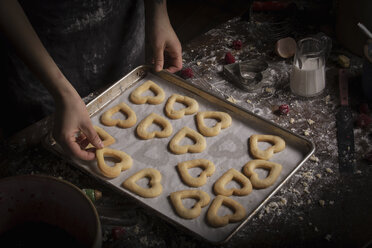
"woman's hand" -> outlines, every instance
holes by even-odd
[[[180,43],[170,23],[169,18],[167,12],[165,0],[159,3],[155,1],[146,1],[146,28],[153,54],[153,61],[155,65],[155,71],[159,71],[165,68],[169,73],[174,73],[182,69],[182,48]]]
[[[56,110],[54,114],[54,122],[53,135],[56,140],[68,155],[71,155],[83,160],[92,160],[96,157],[94,151],[83,149],[90,143],[99,148],[103,148],[103,145],[92,124],[85,105],[80,96],[76,93],[62,98],[56,102]]]
[[[98,148],[104,147],[92,124],[85,105],[76,91],[62,73],[41,42],[38,36],[29,21],[18,1],[10,0],[5,1],[0,1],[0,30],[7,38],[12,46],[16,49],[18,55],[28,67],[39,79],[51,94],[55,100],[56,108],[54,124],[53,135],[56,140],[68,154],[84,160],[91,160],[95,158],[94,152],[83,150],[89,142]]]

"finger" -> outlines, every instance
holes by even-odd
[[[86,140],[86,137],[84,133],[80,132],[79,132],[78,136],[76,138],[76,142],[79,143],[80,143],[84,140]]]
[[[167,50],[169,60],[168,67],[166,68],[168,72],[173,73],[174,73],[182,69],[182,53],[181,48],[177,48],[170,50],[172,49]]]
[[[72,154],[76,157],[83,160],[91,160],[95,159],[95,154],[93,151],[89,150],[85,151],[87,150],[80,149],[82,148],[75,142],[71,142],[67,143],[67,150],[71,152],[71,154]]]
[[[170,67],[166,68],[166,72],[167,71],[171,73],[174,73],[179,71],[183,68],[182,67],[180,68],[176,66],[168,66]]]
[[[102,142],[94,128],[91,122],[89,120],[89,122],[81,126],[81,131],[86,135],[87,139],[91,144],[97,148],[102,148],[104,147]]]
[[[166,69],[168,72],[173,73],[180,71],[182,68],[182,59],[176,58],[172,59],[170,59],[168,65]]]
[[[163,69],[164,61],[164,47],[159,47],[159,46],[155,48],[154,54],[155,70],[157,72],[161,71]]]
[[[82,149],[85,149],[90,143],[88,139],[84,139],[86,140],[83,140],[79,142],[77,142]]]
[[[67,136],[61,139],[60,142],[59,142],[63,149],[65,151],[70,155],[82,160],[93,160],[95,157],[95,153],[91,151],[86,151],[82,149],[78,143],[76,143],[76,140],[74,136],[73,135],[69,137]]]

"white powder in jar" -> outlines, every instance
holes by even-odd
[[[325,87],[325,68],[324,64],[323,59],[318,57],[319,58],[307,58],[303,63],[301,69],[298,63],[294,63],[291,74],[290,79],[290,87],[293,93],[300,96],[309,97],[315,96],[321,94]]]

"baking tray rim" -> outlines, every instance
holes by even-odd
[[[77,168],[85,174],[91,176],[111,189],[130,198],[141,206],[155,213],[160,217],[171,223],[179,228],[212,244],[216,245],[220,245],[225,243],[231,239],[236,234],[280,189],[303,165],[315,151],[315,144],[310,140],[289,130],[282,127],[277,124],[246,109],[234,103],[222,98],[215,93],[207,91],[196,85],[191,84],[174,74],[172,74],[164,70],[159,72],[155,72],[152,66],[146,65],[140,65],[118,80],[92,100],[86,105],[88,109],[96,103],[96,101],[104,96],[124,80],[137,73],[137,77],[134,82],[126,83],[128,86],[125,90],[100,106],[100,110],[123,93],[128,88],[144,77],[149,72],[175,85],[175,83],[165,79],[163,75],[170,77],[189,87],[186,88],[178,84],[177,85],[191,92],[190,88],[194,88],[198,91],[200,91],[241,111],[271,125],[280,130],[300,139],[307,145],[308,151],[306,156],[302,160],[283,180],[280,184],[276,186],[266,198],[223,240],[219,241],[212,241],[193,231],[182,225],[176,221],[129,194],[129,193],[118,188],[109,183],[104,179],[95,175],[90,171],[89,171],[75,163],[73,159],[67,157],[56,148],[57,143],[53,138],[51,130],[42,141],[44,147],[72,165]],[[89,112],[90,117],[94,116],[98,111]],[[197,94],[195,91],[191,91],[195,94]]]

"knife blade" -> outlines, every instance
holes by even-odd
[[[338,153],[339,171],[343,173],[346,172],[354,172],[355,156],[354,133],[353,130],[353,118],[351,110],[348,104],[348,79],[347,70],[343,69],[339,69],[339,89],[341,105],[336,116],[337,135],[338,149]]]

